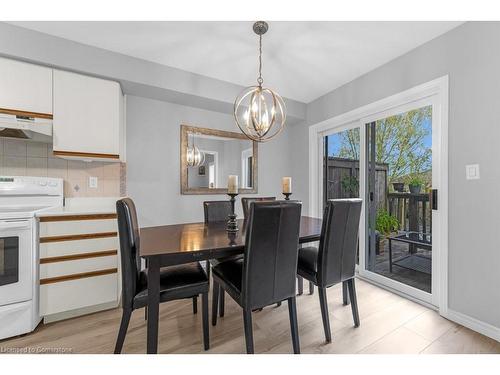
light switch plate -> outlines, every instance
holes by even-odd
[[[89,188],[97,188],[98,186],[98,178],[96,177],[91,176],[90,178],[89,176]]]
[[[479,164],[473,164],[471,165],[466,165],[466,179],[469,180],[473,180],[480,179]]]

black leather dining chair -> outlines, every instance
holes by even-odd
[[[224,222],[228,221],[228,215],[231,214],[231,203],[228,199],[223,201],[203,201],[204,215],[204,219],[205,223]]]
[[[203,202],[204,212],[204,223],[220,223],[228,221],[228,216],[231,212],[231,203],[227,200],[223,201],[207,201]],[[214,284],[213,287],[213,300],[218,300],[218,312],[220,317],[224,317],[225,303],[225,295],[223,290],[219,288],[220,289],[216,293]],[[211,259],[208,263],[213,267],[224,261],[238,258],[243,256],[240,254],[238,255],[215,259]],[[212,313],[212,324],[216,326],[217,311]],[[209,269],[209,265],[207,263],[207,270]]]
[[[355,270],[359,223],[362,203],[362,199],[340,199],[328,201],[325,208],[320,239],[319,247],[304,247],[299,249],[298,260],[298,275],[310,281],[318,287],[322,318],[325,333],[326,341],[331,343],[331,334],[328,311],[326,289],[341,282],[346,285],[349,293],[354,323],[357,328],[360,324],[355,287]],[[344,304],[346,304],[347,294],[344,294]]]
[[[139,255],[140,247],[140,238],[135,205],[129,197],[116,201],[120,246],[122,289],[122,317],[114,352],[116,354],[121,353],[132,311],[147,306],[148,301],[147,278],[147,270],[141,270],[141,259]],[[205,351],[209,349],[209,333],[208,302],[209,280],[206,273],[198,262],[162,268],[160,272],[160,302],[197,297],[201,294],[202,298],[203,339]]]
[[[297,262],[297,252],[300,226],[301,204],[296,202],[274,201],[276,202],[253,202],[250,207],[245,240],[244,258],[225,261],[212,268],[212,275],[216,294],[220,287],[224,290],[242,307],[247,353],[254,353],[252,318],[252,311],[286,300],[288,304],[294,354],[300,353],[295,294],[295,282]],[[213,300],[213,307],[217,308],[217,302]]]
[[[246,219],[248,216],[250,204],[251,202],[270,201],[275,201],[277,197],[242,197],[241,200],[243,212],[244,219]]]

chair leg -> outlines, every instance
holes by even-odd
[[[251,309],[243,309],[244,327],[246,344],[247,354],[254,354],[253,334],[252,319],[252,313]]]
[[[327,303],[326,288],[322,288],[318,287],[319,296],[320,302],[321,312],[323,323],[325,333],[325,337],[327,342],[331,342],[331,333],[329,319],[328,307]]]
[[[208,292],[202,294],[202,315],[203,333],[203,337],[204,349],[207,350],[209,349],[209,330],[208,297]]]
[[[303,293],[303,278],[301,276],[297,276],[298,290],[298,295],[302,295]]]
[[[314,285],[310,280],[309,282],[309,294],[312,295],[314,294]]]
[[[122,317],[120,325],[119,331],[116,342],[114,352],[114,354],[120,354],[122,349],[125,338],[129,323],[132,312],[132,310],[130,309],[123,309]]]
[[[348,285],[351,302],[351,306],[353,317],[355,327],[359,327],[360,323],[358,306],[357,303],[357,299],[355,287],[355,279],[353,278],[347,281]]]
[[[224,317],[225,309],[225,291],[219,285],[219,297],[218,295],[219,303],[219,315],[220,317]]]
[[[212,288],[213,289],[212,302],[212,325],[215,326],[217,322],[218,307],[219,301],[219,286],[214,280]]]
[[[342,284],[343,303],[345,305],[349,305],[350,303],[350,301],[348,289],[348,283],[347,281],[343,281]]]
[[[296,305],[296,297],[292,297],[288,299],[289,317],[291,330],[292,342],[293,346],[294,354],[300,354],[300,346],[298,328],[297,316]]]
[[[147,321],[148,309],[146,305],[144,309],[145,313],[144,319]]]
[[[197,305],[198,305],[197,303],[198,297],[196,296],[192,298],[193,308],[193,314],[197,314]]]

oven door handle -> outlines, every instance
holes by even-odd
[[[6,221],[0,222],[0,233],[2,230],[21,229],[29,229],[30,227],[30,223],[27,219],[22,221]]]

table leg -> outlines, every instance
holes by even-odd
[[[159,258],[151,257],[148,263],[148,308],[147,331],[147,354],[156,354],[158,345],[158,331],[159,309],[159,300],[160,278],[160,267]]]

